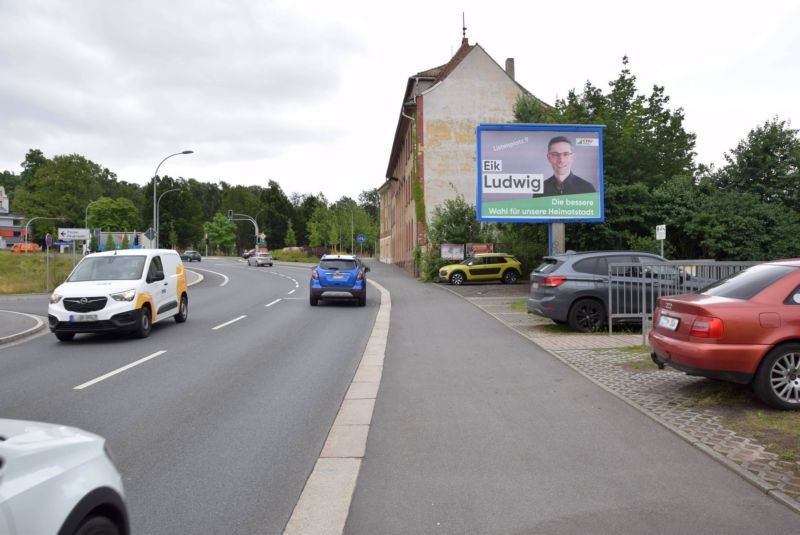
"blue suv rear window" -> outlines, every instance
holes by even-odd
[[[355,261],[351,260],[341,259],[329,259],[320,261],[320,266],[322,269],[341,270],[351,270],[356,269],[357,265]]]

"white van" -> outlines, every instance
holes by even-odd
[[[157,249],[136,249],[103,252],[86,255],[73,270],[62,285],[57,287],[51,296],[48,312],[50,329],[60,341],[71,341],[76,333],[119,332],[129,332],[140,338],[149,336],[153,323],[172,317],[179,323],[185,322],[188,316],[188,294],[186,276],[179,254],[175,250]]]

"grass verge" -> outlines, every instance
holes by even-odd
[[[60,254],[51,252],[48,259],[46,253],[42,252],[34,253],[12,253],[8,251],[0,251],[0,294],[45,293],[51,291],[66,278],[73,268],[73,256],[69,254]],[[79,255],[76,260],[81,260]]]

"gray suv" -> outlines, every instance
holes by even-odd
[[[663,257],[650,253],[627,251],[615,251],[577,252],[569,251],[564,254],[543,257],[543,262],[531,274],[531,288],[527,306],[528,312],[551,319],[558,324],[567,324],[574,330],[582,332],[592,332],[600,330],[606,325],[608,316],[609,278],[609,264],[649,264],[667,262]],[[641,270],[628,270],[631,281],[640,279]],[[625,294],[630,303],[638,304],[638,297]],[[621,277],[615,284],[626,284],[625,277]],[[631,317],[628,321],[639,321]]]

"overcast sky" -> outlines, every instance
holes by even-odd
[[[405,86],[410,75],[447,62],[461,43],[463,11],[470,44],[479,43],[501,66],[509,56],[515,58],[517,82],[550,104],[573,88],[581,90],[587,80],[604,91],[620,71],[626,54],[640,93],[649,94],[653,84],[664,85],[672,108],[684,108],[686,129],[697,134],[698,163],[722,164],[723,158],[753,128],[774,117],[800,122],[800,1],[710,2],[677,0],[655,3],[636,1],[507,2],[409,0],[391,3],[377,1],[165,0],[0,0],[0,169],[17,173],[28,149],[41,149],[47,157],[77,153],[115,172],[119,179],[144,185],[168,154],[191,148],[195,154],[168,159],[158,173],[210,182],[265,186],[271,178],[287,193],[324,193],[330,202],[382,185]]]

